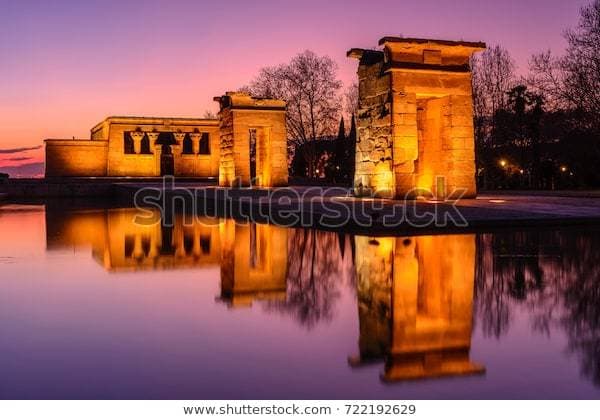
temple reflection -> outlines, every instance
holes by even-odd
[[[157,270],[220,268],[220,286],[217,301],[231,308],[245,307],[260,302],[264,312],[286,316],[307,329],[334,321],[342,304],[354,305],[354,290],[359,314],[358,354],[348,359],[352,367],[374,362],[385,362],[382,375],[384,382],[484,373],[484,367],[472,361],[470,355],[474,315],[482,336],[502,340],[524,315],[531,319],[532,334],[566,334],[565,353],[577,358],[583,375],[600,386],[600,273],[597,262],[600,257],[599,232],[596,227],[573,231],[547,230],[512,231],[463,235],[405,237],[362,237],[309,229],[291,229],[268,225],[258,225],[213,218],[186,220],[176,214],[170,224],[154,213],[154,223],[136,223],[133,218],[140,213],[135,209],[97,209],[51,207],[46,206],[46,246],[49,251],[83,249],[109,272]],[[198,279],[205,274],[199,269]]]
[[[63,247],[72,247],[91,246],[93,257],[108,271],[160,270],[167,269],[218,266],[220,262],[220,238],[218,226],[213,219],[200,218],[184,223],[183,217],[175,217],[172,224],[166,225],[158,213],[154,212],[145,222],[135,223],[135,217],[141,215],[137,209],[113,209],[102,211],[74,211],[57,213],[47,212],[47,249],[55,249]]]
[[[174,216],[168,225],[158,212],[145,213],[145,222],[136,222],[135,218],[141,214],[137,209],[114,209],[98,211],[77,210],[73,211],[46,212],[47,248],[54,249],[90,246],[94,258],[107,270],[113,272],[125,271],[220,267],[221,273],[221,292],[219,300],[233,307],[251,305],[254,300],[286,300],[286,292],[288,257],[288,230],[277,226],[242,223],[227,219],[201,218],[185,218],[179,214]]]
[[[200,218],[188,219],[176,214],[168,224],[157,212],[152,215],[154,222],[139,223],[135,219],[140,213],[135,208],[94,211],[47,212],[47,248],[91,246],[93,258],[110,272],[190,268],[219,267],[221,289],[217,300],[232,308],[249,306],[258,301],[265,301],[265,309],[288,314],[307,327],[331,319],[342,285],[356,286],[359,317],[359,355],[350,359],[351,365],[356,366],[373,361],[385,360],[383,380],[390,381],[483,373],[484,368],[470,360],[476,247],[476,235],[405,237],[392,238],[348,237],[335,233],[238,222],[227,219]]]
[[[242,224],[226,219],[221,222],[219,228],[221,235],[221,294],[220,299],[233,307],[251,305],[254,300],[286,300],[286,281],[288,250],[288,232],[286,228],[279,227],[272,225]]]
[[[477,374],[485,372],[484,367],[470,360],[476,245],[475,235],[384,238],[355,237],[358,304],[360,329],[359,346],[359,355],[348,360],[352,366],[385,359],[386,363],[382,377],[383,381],[397,381],[414,379]]]

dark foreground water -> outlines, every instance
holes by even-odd
[[[76,399],[314,399],[597,398],[600,393],[600,230],[522,231],[463,235],[375,238],[261,225],[243,225],[211,219],[146,225],[134,224],[134,210],[70,210],[28,206],[0,207],[0,399]]]

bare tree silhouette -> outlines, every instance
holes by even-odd
[[[347,255],[347,241],[344,240],[344,248],[341,247],[341,242],[337,233],[305,229],[292,229],[290,233],[288,243],[288,262],[287,295],[285,302],[266,302],[267,309],[289,314],[304,326],[310,329],[320,322],[325,322],[331,320],[335,311],[335,305],[340,296],[340,288],[352,282],[347,280],[345,285],[343,279],[351,277],[352,269],[351,255]]]

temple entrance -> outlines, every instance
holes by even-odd
[[[420,195],[440,199],[446,199],[444,176],[447,172],[448,163],[444,157],[447,152],[444,148],[443,140],[444,134],[448,132],[448,128],[444,124],[444,112],[450,108],[449,96],[439,98],[425,98],[417,100],[417,122],[418,154],[415,163],[415,171],[417,175],[417,184]]]
[[[257,131],[256,129],[249,129],[249,149],[250,171],[250,181],[251,185],[256,185],[257,167],[256,153]]]
[[[174,176],[174,158],[171,147],[170,145],[162,144],[162,148],[160,164],[160,176]]]

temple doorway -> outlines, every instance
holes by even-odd
[[[163,143],[162,148],[160,164],[160,176],[174,176],[174,158],[171,146]]]
[[[249,148],[250,170],[250,185],[256,185],[257,167],[256,153],[257,131],[256,129],[249,129]]]

